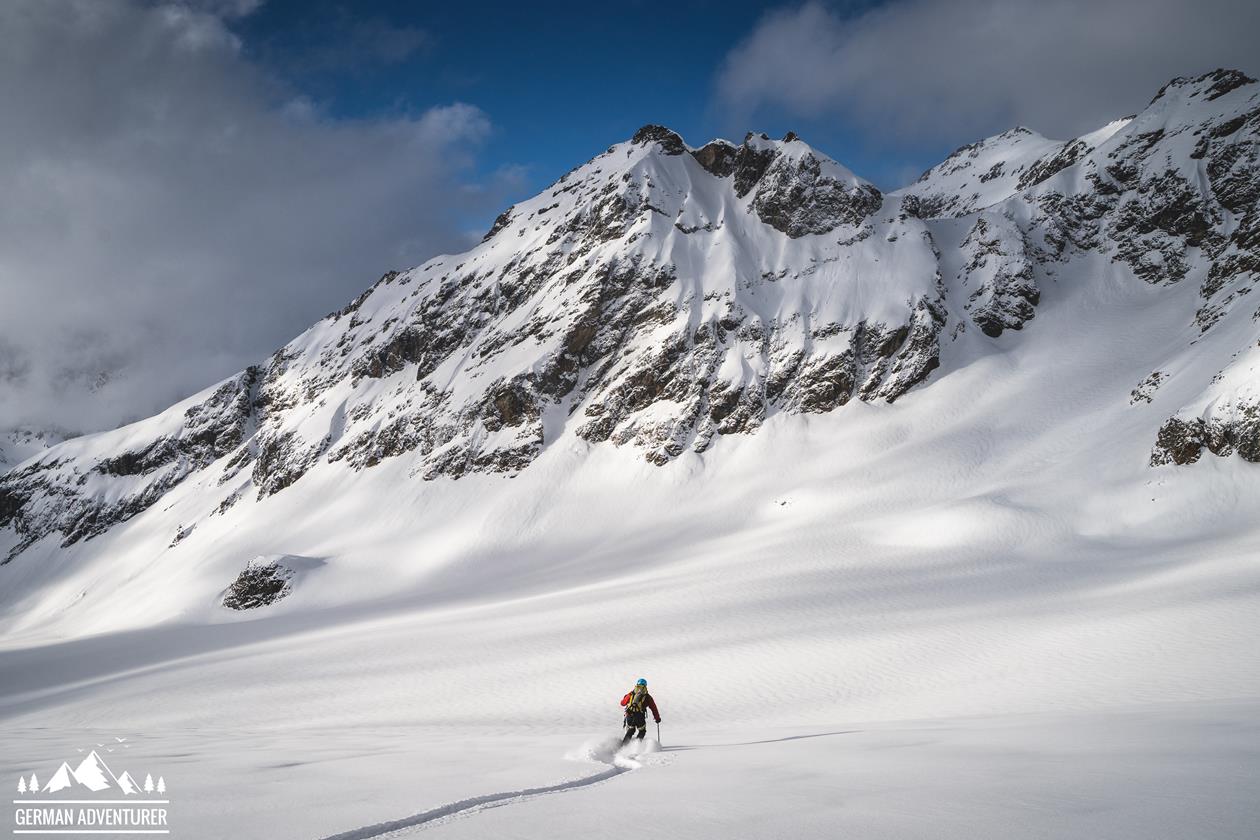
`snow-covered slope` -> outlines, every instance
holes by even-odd
[[[1063,152],[1017,134],[991,194],[945,209],[912,190],[887,196],[795,137],[688,146],[672,131],[651,125],[502,215],[480,246],[382,279],[266,360],[139,424],[54,445],[0,479],[0,714],[6,733],[0,776],[52,772],[66,750],[127,732],[171,783],[186,837],[369,837],[414,829],[469,836],[572,837],[626,824],[657,837],[1244,837],[1260,815],[1240,780],[1254,779],[1260,684],[1260,557],[1256,285],[1260,257],[1260,83],[1223,71],[1171,83],[1136,117],[1093,134],[1069,165],[1036,167]],[[616,700],[637,675],[648,676],[664,714],[664,752],[620,757],[597,737],[618,725]],[[932,170],[970,197],[974,172]]]
[[[63,441],[70,435],[58,429],[45,429],[23,426],[16,428],[0,430],[0,473],[26,460]]]
[[[933,200],[915,190],[967,189],[972,170],[956,161],[934,169],[916,189],[888,197],[792,135],[778,142],[752,133],[739,146],[719,140],[694,150],[668,129],[651,125],[500,216],[479,247],[394,273],[260,363],[151,419],[118,430],[68,441],[14,469],[0,482],[0,552],[26,569],[100,567],[105,580],[116,573],[90,542],[105,534],[152,557],[205,551],[191,534],[220,520],[236,528],[263,515],[268,497],[302,492],[304,475],[319,468],[359,487],[493,474],[507,478],[529,468],[549,446],[623,446],[661,467],[685,453],[708,456],[715,440],[753,435],[773,416],[830,413],[854,399],[883,406],[1019,345],[1004,331],[1021,329],[1037,312],[1048,285],[1076,297],[1112,284],[1136,283],[1151,302],[1114,316],[1127,322],[1171,318],[1184,328],[1154,352],[1123,391],[1125,411],[1146,421],[1142,437],[1154,463],[1193,461],[1203,447],[1256,461],[1255,322],[1246,303],[1258,275],[1260,86],[1238,73],[1220,72],[1168,84],[1142,113],[1077,140],[1070,165],[1043,166],[1048,143],[1020,130],[978,145],[976,161],[1019,162],[980,203],[1007,196],[975,213],[928,218]],[[5,600],[39,598],[39,591],[7,586]],[[1073,327],[1061,317],[1041,329],[1066,336]],[[1199,289],[1195,308],[1185,312],[1187,285]],[[180,498],[178,522],[166,516]]]
[[[1132,121],[1130,117],[1112,122],[1098,130],[1069,141],[1050,140],[1030,129],[1021,126],[955,150],[946,160],[924,173],[916,183],[893,194],[918,197],[924,215],[935,217],[967,215],[994,205],[1074,164]]]

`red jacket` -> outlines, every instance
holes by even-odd
[[[653,698],[650,693],[646,695],[645,705],[652,711],[653,717],[655,722],[659,723],[661,720],[659,712]],[[630,702],[633,691],[626,694],[622,699],[620,705],[624,707]]]

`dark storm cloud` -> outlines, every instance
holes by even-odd
[[[901,0],[853,16],[816,2],[772,12],[727,57],[718,77],[718,96],[725,107],[745,119],[766,105],[804,116],[832,115],[852,121],[868,138],[912,142],[923,138],[973,140],[1021,123],[1059,139],[1078,135],[1141,108],[1172,76],[1197,74],[1221,66],[1260,71],[1256,35],[1260,30],[1260,3],[1246,0]]]
[[[0,192],[0,429],[25,422],[86,431],[145,416],[263,357],[391,268],[408,267],[437,252],[465,247],[468,235],[458,220],[497,203],[493,184],[473,188],[462,182],[472,151],[490,126],[476,107],[457,103],[412,117],[365,121],[333,121],[250,65],[225,21],[253,10],[250,0],[170,4],[130,3],[123,0],[19,0],[0,4]],[[390,49],[409,50],[415,38],[401,38]]]

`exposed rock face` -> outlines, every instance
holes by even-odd
[[[757,184],[778,155],[777,149],[772,145],[765,134],[755,134],[750,132],[746,137],[737,154],[733,171],[735,196],[743,198]]]
[[[272,604],[290,594],[292,581],[295,571],[274,560],[257,559],[250,562],[231,585],[225,594],[222,602],[224,606],[234,610],[244,610],[255,609]]]
[[[722,437],[753,434],[771,414],[825,414],[854,401],[893,403],[930,379],[950,341],[1012,342],[1011,331],[1027,328],[1058,269],[1086,253],[1158,288],[1190,278],[1201,286],[1197,330],[1207,332],[1248,298],[1260,265],[1260,86],[1235,74],[1221,73],[1172,83],[1143,113],[1066,144],[1020,129],[961,150],[913,187],[888,197],[797,138],[749,134],[740,145],[719,140],[692,150],[670,129],[651,125],[499,216],[481,244],[464,254],[385,274],[369,289],[263,362],[161,415],[126,429],[64,443],[0,479],[0,529],[11,529],[9,559],[46,538],[68,547],[133,519],[191,477],[213,494],[208,516],[269,500],[316,470],[369,470],[391,460],[416,480],[454,479],[474,473],[512,475],[528,466],[560,436],[630,448],[658,466],[690,453],[710,453]],[[1239,366],[1193,406],[1163,406],[1159,380],[1143,384],[1132,398],[1133,411],[1159,411],[1155,463],[1188,463],[1205,448],[1255,458],[1254,402],[1241,386],[1251,374]],[[181,528],[191,545],[202,535],[189,520]],[[1202,412],[1209,405],[1233,405],[1232,414]]]
[[[48,456],[0,478],[0,527],[12,526],[21,539],[2,562],[7,562],[35,541],[58,532],[63,547],[94,536],[145,511],[168,491],[196,472],[242,448],[255,420],[258,369],[250,368],[210,392],[206,399],[176,414],[181,422],[171,431],[138,448],[121,450],[116,454],[83,464],[71,457]]]
[[[1240,75],[1220,71],[1194,79],[1177,79],[1162,90],[1145,113],[1075,167],[1078,186],[1074,195],[1043,185],[1034,191],[1042,217],[1033,219],[1048,228],[1047,243],[1056,250],[1069,246],[1096,248],[1112,254],[1146,282],[1160,284],[1184,280],[1199,257],[1207,257],[1208,269],[1200,290],[1205,303],[1196,316],[1202,330],[1210,328],[1238,297],[1240,288],[1254,286],[1257,266],[1256,214],[1260,196],[1260,99],[1256,84],[1240,80]]]
[[[1220,457],[1227,457],[1235,453],[1247,461],[1260,463],[1260,404],[1227,405],[1211,417],[1171,418],[1161,426],[1151,458],[1152,465],[1172,464],[1185,465],[1197,462],[1205,449]]]
[[[680,136],[671,130],[663,126],[650,124],[641,128],[633,137],[631,142],[637,145],[643,145],[651,143],[658,143],[662,153],[668,155],[680,155],[687,151],[686,147]]]
[[[1143,380],[1130,394],[1130,403],[1135,405],[1140,402],[1151,403],[1153,400],[1153,396],[1165,379],[1165,374],[1161,371],[1153,371],[1150,375]]]
[[[1040,299],[1040,293],[1034,278],[1033,263],[1028,244],[1021,230],[1010,220],[998,215],[982,215],[975,222],[963,243],[962,249],[968,260],[964,270],[966,286],[970,291],[966,305],[973,322],[987,335],[998,338],[1005,329],[1019,329],[1034,316],[1034,308]]]
[[[1082,159],[1093,148],[1085,140],[1078,138],[1065,144],[1057,151],[1051,155],[1035,160],[1020,174],[1016,184],[1016,189],[1021,191],[1046,180]]]
[[[511,219],[512,212],[514,208],[510,207],[498,216],[482,240],[484,242],[492,238],[500,231],[508,225]]]
[[[791,133],[776,144],[763,134],[750,133],[738,149],[724,141],[715,141],[692,154],[709,173],[721,178],[733,176],[735,196],[742,197],[752,194],[750,206],[762,221],[792,238],[829,233],[841,225],[858,226],[880,209],[883,196],[873,185],[863,182],[842,166],[815,152]]]
[[[735,171],[740,148],[724,140],[716,140],[693,152],[695,158],[705,170],[720,178],[731,176]]]
[[[921,216],[978,216],[962,248],[970,260],[960,278],[972,288],[967,306],[975,323],[991,336],[1026,323],[1039,299],[1037,271],[1086,251],[1105,255],[1140,279],[1157,286],[1178,284],[1190,278],[1199,285],[1200,305],[1190,318],[1198,333],[1205,334],[1240,306],[1245,306],[1260,279],[1260,84],[1236,71],[1220,70],[1197,77],[1175,79],[1163,88],[1140,115],[1062,145],[1019,129],[961,149],[900,195],[917,199]],[[1234,363],[1206,386],[1198,402],[1174,415],[1161,427],[1151,460],[1155,464],[1194,462],[1205,448],[1216,455],[1237,453],[1247,460],[1255,450],[1253,410],[1256,400],[1245,384],[1254,380],[1252,353],[1242,346]],[[1164,374],[1134,390],[1132,404],[1150,404]]]
[[[1047,229],[1046,241],[1057,255],[1075,248],[1092,248],[1111,255],[1140,278],[1155,285],[1177,284],[1190,277],[1199,279],[1200,306],[1192,318],[1198,333],[1205,334],[1248,299],[1260,280],[1260,236],[1256,236],[1260,206],[1260,85],[1233,71],[1217,71],[1197,78],[1173,80],[1131,126],[1072,169],[1086,188],[1072,195],[1042,185],[1032,191],[1044,216],[1031,217]],[[1151,464],[1187,464],[1198,460],[1204,448],[1217,455],[1256,460],[1255,334],[1230,365],[1215,376],[1192,406],[1184,407],[1159,428]]]
[[[762,221],[793,238],[811,234],[826,234],[843,224],[859,225],[882,206],[882,194],[874,187],[867,184],[855,185],[825,173],[819,160],[812,154],[797,159],[781,156],[769,166],[758,182],[752,205]]]

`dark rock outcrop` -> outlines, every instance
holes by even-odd
[[[667,155],[679,155],[687,152],[686,145],[678,134],[663,126],[654,124],[648,124],[639,129],[630,141],[635,144],[645,144],[654,142],[659,144],[662,152]]]
[[[223,606],[238,611],[260,608],[275,603],[290,594],[294,571],[275,561],[251,561],[229,587],[222,600]]]
[[[735,172],[740,148],[724,140],[716,140],[695,151],[693,155],[699,164],[712,175],[721,178],[729,177]]]
[[[859,225],[878,210],[882,203],[882,194],[870,184],[850,185],[824,174],[819,160],[811,154],[796,160],[782,155],[768,167],[758,182],[751,207],[765,223],[793,238],[811,234],[828,233],[841,225]]]
[[[510,207],[504,211],[496,218],[491,227],[483,237],[481,241],[485,242],[491,239],[511,223],[514,207]]]
[[[962,247],[969,260],[964,269],[964,282],[970,291],[966,307],[973,321],[987,336],[998,337],[1007,329],[1019,330],[1033,316],[1041,295],[1035,281],[1028,243],[1018,226],[1002,217],[981,215],[975,222],[963,243]]]
[[[750,132],[746,137],[736,156],[733,173],[735,196],[744,197],[761,178],[777,156],[776,151],[771,147],[753,143],[757,139],[768,142],[769,138],[763,134],[757,135]]]
[[[1152,466],[1167,464],[1187,465],[1197,462],[1205,448],[1216,456],[1227,457],[1236,453],[1247,462],[1260,463],[1260,404],[1238,404],[1225,407],[1220,414],[1210,418],[1198,417],[1189,418],[1171,417],[1160,427],[1151,459]]]

